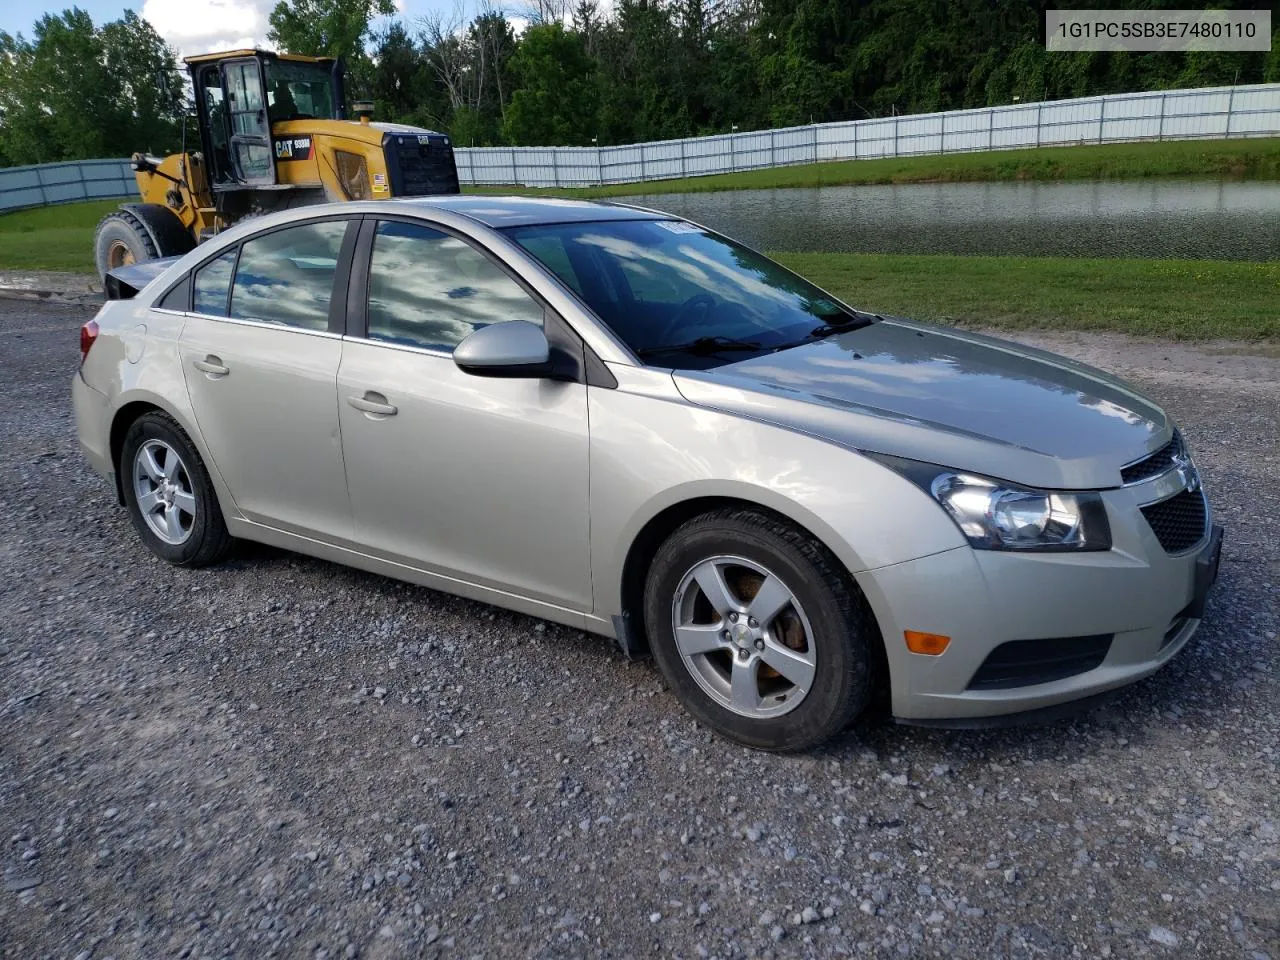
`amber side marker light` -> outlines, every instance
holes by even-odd
[[[904,636],[907,647],[913,653],[931,656],[941,655],[947,648],[951,639],[947,636],[924,632],[905,630]]]

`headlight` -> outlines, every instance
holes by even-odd
[[[1029,489],[997,480],[932,464],[879,454],[868,454],[918,485],[937,500],[973,546],[980,549],[1031,551],[1102,551],[1111,549],[1110,530],[1101,496],[1094,492],[1064,492]]]

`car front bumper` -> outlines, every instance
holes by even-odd
[[[1148,486],[1104,493],[1112,529],[1113,549],[1103,552],[1020,554],[963,547],[858,574],[857,579],[880,623],[890,667],[893,713],[899,721],[972,726],[977,718],[1008,718],[1029,710],[1054,715],[1060,705],[1101,695],[1153,674],[1178,653],[1201,624],[1203,598],[1216,573],[1216,554],[1221,536],[1206,508],[1205,533],[1198,544],[1173,556],[1163,549],[1138,507],[1169,492]],[[1039,641],[1069,649],[1073,643],[1098,650],[1097,659],[1073,674],[1036,683],[1035,671],[1029,671],[1029,681],[984,686],[980,671],[999,647],[1035,652]],[[933,656],[910,653],[903,640],[907,630],[940,634],[952,638],[943,655]]]

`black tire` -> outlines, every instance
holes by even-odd
[[[182,222],[174,211],[166,206],[154,203],[126,204],[120,209],[140,219],[151,237],[160,258],[182,255],[195,248],[196,242],[192,234]]]
[[[123,265],[123,260],[135,263],[187,253],[194,248],[195,241],[175,214],[160,204],[130,204],[110,213],[100,221],[95,233],[95,261],[101,278],[110,270]]]
[[[749,509],[724,509],[700,516],[682,526],[659,548],[646,578],[644,601],[645,624],[653,655],[666,680],[687,710],[701,723],[728,738],[757,749],[782,752],[804,750],[821,743],[843,730],[860,714],[870,699],[880,637],[872,612],[845,569],[824,546],[776,515]],[[811,688],[791,711],[769,718],[748,717],[722,706],[699,685],[676,646],[671,607],[685,575],[708,558],[729,555],[752,561],[779,576],[805,611],[812,631],[816,670]]]
[[[141,416],[130,425],[124,440],[117,468],[130,518],[138,534],[149,549],[162,559],[178,566],[195,568],[211,565],[224,559],[234,543],[228,531],[210,477],[190,439],[171,417],[161,411],[152,411]],[[140,449],[150,441],[159,441],[176,451],[189,481],[190,492],[194,497],[195,509],[185,541],[177,544],[167,542],[152,530],[139,505],[134,475],[134,463]]]
[[[95,260],[99,275],[104,278],[109,271],[120,266],[159,258],[159,251],[142,221],[129,211],[121,209],[109,214],[101,220],[95,232]]]

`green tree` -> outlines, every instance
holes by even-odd
[[[371,92],[373,67],[365,48],[371,37],[371,21],[376,16],[391,16],[395,11],[393,0],[278,0],[269,17],[268,40],[286,52],[311,56],[344,57],[349,79],[349,93],[358,96],[368,96]]]
[[[424,49],[408,32],[401,22],[393,22],[373,35],[368,93],[375,102],[375,116],[380,119],[435,128],[447,127],[450,115],[448,95],[430,69]]]
[[[517,85],[508,108],[504,131],[510,143],[525,145],[584,144],[591,140],[595,107],[595,90],[592,65],[580,36],[568,31],[559,23],[534,25],[527,29],[509,63],[511,74]]]
[[[599,102],[601,135],[607,142],[618,143],[676,137],[688,134],[695,127],[680,69],[680,33],[673,10],[653,0],[619,0],[613,19],[601,33],[598,44],[600,76]]]
[[[174,54],[147,23],[129,11],[122,19],[98,29],[87,12],[74,7],[58,15],[46,14],[35,24],[32,40],[0,33],[0,150],[8,162],[20,164],[127,155],[140,150],[162,153],[177,147],[184,89]]]
[[[165,153],[172,147],[185,109],[184,83],[173,52],[148,22],[130,10],[122,18],[103,27],[102,36],[108,74],[118,79],[117,108],[132,143],[147,145],[152,152]]]

